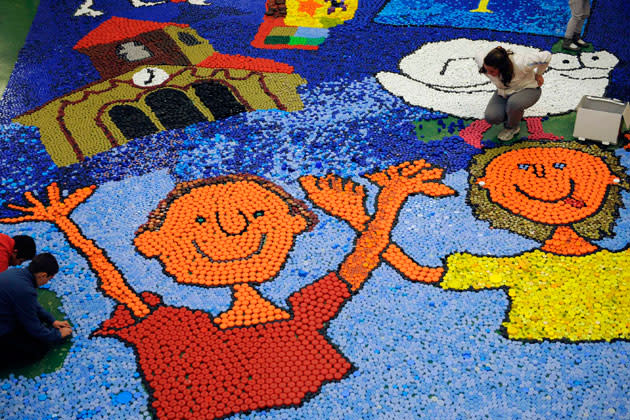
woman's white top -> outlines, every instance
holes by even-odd
[[[515,53],[508,56],[512,62],[514,70],[514,75],[507,88],[500,79],[500,75],[495,77],[485,73],[486,76],[496,85],[498,94],[504,98],[514,93],[527,88],[537,88],[538,84],[535,79],[536,74],[542,75],[546,70],[551,60],[552,54],[547,51],[524,53]],[[483,66],[484,59],[488,52],[484,53],[477,53],[475,60],[480,69]]]

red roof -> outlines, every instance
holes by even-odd
[[[230,68],[241,69],[259,72],[292,73],[294,69],[293,67],[287,64],[264,58],[257,58],[238,55],[231,55],[215,52],[197,65],[198,67],[215,68]]]
[[[136,20],[118,17],[112,17],[91,31],[80,40],[76,44],[73,48],[76,50],[93,47],[93,46],[107,44],[133,38],[141,34],[161,29],[168,26],[188,27],[190,25],[167,22],[160,22]]]

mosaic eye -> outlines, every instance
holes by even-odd
[[[264,211],[263,210],[259,210],[255,212],[254,211],[253,217],[256,218],[260,217],[264,215]]]
[[[524,170],[528,170],[530,166],[529,164],[519,164],[518,167],[519,169]]]
[[[197,216],[197,218],[195,220],[197,223],[202,224],[207,220],[202,216]]]
[[[553,166],[555,169],[559,169],[561,170],[565,168],[566,166],[566,164],[564,163],[557,162],[553,164]]]

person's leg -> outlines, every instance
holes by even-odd
[[[527,88],[529,89],[524,89],[509,96],[506,103],[506,111],[507,117],[506,128],[513,128],[520,127],[520,123],[524,113],[524,110],[535,104],[539,99],[541,95],[541,88]]]
[[[579,19],[577,29],[573,35],[573,42],[581,48],[587,48],[592,45],[582,39],[582,33],[585,21],[590,15],[590,0],[574,0],[578,3],[578,13]]]
[[[577,51],[590,45],[582,40],[581,39],[581,34],[585,20],[590,16],[590,0],[569,0],[569,4],[571,11],[571,17],[567,25],[563,42],[562,47],[572,51]]]
[[[497,136],[500,141],[509,141],[520,132],[520,123],[525,109],[533,105],[540,97],[541,92],[540,88],[531,88],[522,90],[511,95],[507,98],[506,105],[506,111],[507,119],[505,123],[505,127]]]
[[[506,120],[506,99],[501,96],[495,91],[488,104],[485,111],[484,115],[484,119],[489,123],[493,125],[501,123]]]
[[[4,369],[12,367],[20,367],[37,361],[44,357],[50,348],[50,345],[34,338],[27,333],[20,325],[17,328],[8,334],[0,337],[0,368]]]

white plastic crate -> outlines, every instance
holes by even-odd
[[[630,127],[630,104],[614,99],[591,96],[583,96],[577,108],[577,112],[573,135],[575,137],[582,141],[587,139],[597,141],[607,145],[610,144],[617,144],[618,138],[625,122],[626,127]]]

